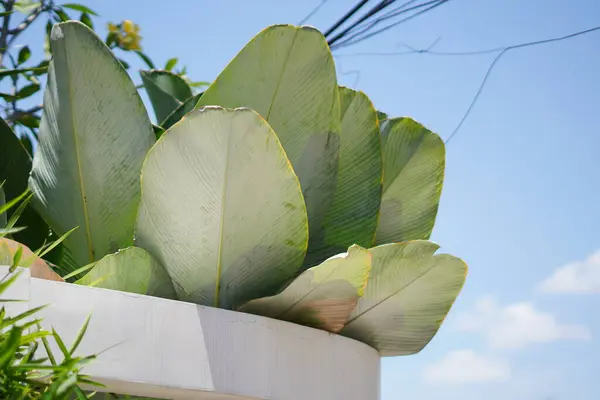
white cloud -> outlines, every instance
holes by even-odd
[[[565,324],[558,322],[552,314],[536,310],[531,302],[516,303],[501,307],[490,297],[479,300],[472,311],[457,315],[456,328],[461,331],[470,332],[479,332],[483,334],[491,347],[501,349],[511,349],[522,348],[535,343],[546,343],[561,340],[587,340],[591,339],[591,333],[585,326],[573,324]]]
[[[457,350],[448,353],[440,360],[436,363],[425,368],[423,372],[423,377],[426,381],[430,382],[450,384],[460,384],[482,382],[499,382],[508,380],[511,374],[510,367],[506,361],[478,355],[473,350]]]
[[[576,293],[583,294],[600,293],[600,250],[582,261],[576,261],[568,264],[556,269],[554,273],[539,285],[539,291],[546,293]]]

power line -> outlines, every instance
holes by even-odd
[[[351,36],[342,42],[332,46],[332,49],[352,45],[363,41],[390,29],[395,27],[400,24],[412,19],[436,8],[446,3],[451,0],[430,0],[430,1],[414,6],[409,9],[403,11],[402,13],[410,10],[427,7],[407,17],[392,23],[384,27],[369,33],[365,33],[372,27],[368,27],[362,31]],[[359,34],[363,34],[362,38]]]
[[[298,25],[303,25],[313,16],[319,11],[324,4],[328,2],[328,0],[322,0],[316,7],[299,22]]]
[[[599,26],[575,32],[567,35],[523,43],[502,47],[498,47],[481,50],[457,52],[446,52],[434,51],[430,49],[439,41],[439,37],[432,45],[425,49],[417,49],[406,44],[402,45],[410,50],[398,52],[378,52],[364,53],[342,54],[337,54],[336,57],[373,56],[400,56],[414,54],[424,54],[440,56],[472,56],[498,53],[488,68],[480,85],[474,97],[463,116],[454,130],[445,142],[447,144],[457,133],[470,114],[481,94],[494,68],[498,62],[507,52],[518,49],[561,41],[594,32],[600,30]]]
[[[489,78],[493,69],[497,64],[501,57],[511,50],[560,41],[569,39],[578,36],[600,30],[600,26],[588,29],[563,36],[531,42],[519,44],[502,48],[490,65],[472,101],[458,124],[450,136],[445,141],[446,144],[455,136],[467,118],[481,94],[485,85]],[[463,55],[486,54],[481,52],[471,52],[469,53],[463,53]],[[438,55],[459,55],[457,54],[450,54],[438,53]],[[425,53],[429,53],[427,50]]]

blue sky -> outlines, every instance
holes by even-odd
[[[600,392],[600,382],[593,377],[600,368],[600,314],[597,310],[600,294],[600,256],[592,257],[600,248],[600,174],[600,121],[598,117],[600,101],[600,31],[562,42],[522,49],[506,54],[496,67],[472,113],[447,148],[446,178],[437,224],[432,238],[447,252],[463,257],[471,267],[465,288],[436,338],[418,355],[383,360],[382,399],[508,400],[597,399]],[[439,38],[435,51],[472,51],[559,36],[600,25],[600,3],[596,0],[453,0],[437,10],[354,47],[339,51],[336,55],[340,83],[365,91],[378,108],[394,116],[410,115],[447,139],[463,115],[495,54],[456,57],[419,54],[390,57],[342,56],[362,52],[401,51],[403,43],[423,49]],[[132,19],[142,27],[144,50],[160,65],[175,55],[188,67],[189,75],[196,80],[212,80],[253,35],[272,23],[298,23],[320,0],[286,1],[277,0],[161,1],[92,0],[82,2],[100,12],[102,22]],[[355,1],[348,0],[330,0],[309,23],[323,30]],[[41,43],[43,24],[39,23],[23,40]],[[127,58],[135,69],[143,66],[132,57]]]

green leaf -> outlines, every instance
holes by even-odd
[[[164,69],[167,71],[172,71],[172,70],[177,63],[178,62],[178,58],[171,58],[166,62],[165,67]]]
[[[47,72],[47,67],[42,66],[42,67],[23,68],[15,69],[4,69],[0,70],[0,78],[2,78],[6,76],[11,76],[20,74],[28,72],[32,72],[35,74],[42,74]]]
[[[58,22],[66,22],[70,20],[71,20],[70,16],[63,10],[59,8],[54,8],[53,10],[56,15],[55,20]]]
[[[23,47],[22,47],[18,54],[18,63],[19,65],[24,63],[29,59],[31,55],[31,51],[29,47],[30,46],[25,46]]]
[[[155,112],[157,121],[162,121],[185,101],[193,95],[191,89],[183,79],[177,75],[168,71],[154,70],[149,71],[140,71],[141,78]]]
[[[29,14],[37,8],[41,6],[41,2],[37,1],[29,0],[23,0],[19,1],[14,2],[14,9],[19,12],[27,15]]]
[[[289,25],[276,25],[263,30],[246,45],[221,73],[200,99],[197,106],[216,105],[230,108],[249,107],[264,117],[276,132],[300,180],[309,218],[310,237],[316,237],[322,229],[323,220],[330,207],[335,189],[338,161],[340,122],[339,100],[334,61],[325,39],[319,31],[311,27],[297,27]]]
[[[377,110],[377,116],[378,120],[380,123],[387,119],[388,119],[388,114],[384,112]]]
[[[3,370],[7,369],[7,367],[12,361],[16,356],[19,346],[22,333],[22,329],[17,326],[13,326],[6,336],[6,339],[1,342],[0,347],[0,368]]]
[[[345,251],[352,243],[369,248],[373,244],[381,198],[382,166],[381,144],[376,112],[370,100],[364,93],[340,87],[341,130],[340,139],[339,164],[336,189],[333,196],[333,202],[323,224],[323,231],[311,237],[305,266],[313,265],[332,255]]]
[[[156,137],[156,139],[159,139],[165,131],[165,129],[160,126],[153,124],[152,125],[153,131]]]
[[[119,59],[117,60],[120,62],[124,69],[129,69],[130,67],[129,62],[128,64],[125,60]]]
[[[155,69],[155,67],[153,63],[149,57],[144,53],[138,50],[134,51],[144,62],[150,69]]]
[[[98,16],[98,14],[94,11],[88,7],[81,4],[73,3],[68,3],[60,5],[63,7],[84,13],[85,13],[96,16]]]
[[[89,14],[85,12],[83,12],[80,17],[80,21],[93,30],[94,29],[93,22]]]
[[[11,200],[16,199],[25,194],[22,199],[26,197],[27,183],[31,169],[32,163],[29,155],[22,145],[18,138],[4,120],[0,118],[0,182],[5,182],[3,186],[4,193],[7,200]],[[21,225],[28,228],[13,235],[15,240],[24,244],[29,247],[34,248],[41,247],[49,235],[49,228],[30,204],[25,209],[19,219]],[[14,211],[7,211],[7,218],[12,218]]]
[[[26,135],[22,135],[20,138],[20,141],[22,145],[30,156],[33,154],[33,144],[30,138]]]
[[[88,328],[91,317],[91,315],[88,315],[85,320],[84,323],[78,332],[78,333],[69,350],[69,354],[73,355],[76,350],[80,344]]]
[[[53,58],[48,75],[48,85],[44,98],[45,107],[39,131],[39,140],[30,181],[36,208],[57,234],[62,235],[74,227],[80,227],[64,241],[69,257],[68,269],[72,270],[132,244],[133,231],[140,194],[139,175],[144,157],[155,141],[150,121],[134,84],[107,46],[88,28],[80,22],[72,21],[55,25],[51,35]]]
[[[359,301],[341,334],[363,342],[377,349],[382,356],[393,356],[414,354],[424,348],[436,333],[464,284],[467,267],[462,260],[447,254],[433,255],[440,246],[427,241],[414,241],[401,243],[384,245],[370,249],[372,256],[372,270],[364,295]]]
[[[175,295],[172,283],[163,266],[145,250],[135,247],[130,247],[113,254],[107,255],[96,263],[94,267],[82,278],[75,283],[82,285],[89,285],[94,282],[101,281],[95,285],[97,287],[159,297],[174,299]]]
[[[5,228],[7,223],[7,217],[6,212],[0,211],[0,229]],[[2,188],[2,185],[0,185],[0,208],[6,204],[6,201],[4,191]]]
[[[409,118],[394,118],[386,121],[382,126],[383,154],[383,191],[381,208],[375,243],[379,244],[429,238],[433,229],[438,209],[443,184],[445,163],[445,146],[440,137],[417,122]]]
[[[39,127],[40,122],[40,118],[36,115],[27,113],[25,113],[21,115],[14,121],[17,122],[17,123],[26,127],[34,129]]]
[[[191,97],[179,106],[163,121],[162,121],[161,125],[164,129],[168,129],[182,118],[188,113],[193,110],[198,101],[202,95],[201,93],[192,97]]]
[[[172,279],[179,298],[185,301],[231,309],[255,298],[272,295],[296,273],[304,258],[307,242],[307,225],[306,212],[298,180],[275,133],[260,115],[249,109],[228,110],[217,107],[210,107],[192,112],[166,132],[148,154],[142,170],[142,194],[136,229],[136,245],[147,250],[164,266]]]
[[[280,293],[274,296],[253,300],[241,307],[240,311],[287,321],[336,333],[341,330],[365,289],[371,266],[371,256],[368,250],[355,245],[345,253],[329,258],[321,264],[305,271]]]
[[[19,99],[23,99],[31,96],[36,93],[40,90],[40,84],[36,83],[32,83],[32,84],[27,85],[22,88],[17,92],[15,96]]]

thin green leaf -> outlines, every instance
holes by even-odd
[[[48,340],[47,337],[42,337],[41,339],[47,355],[50,361],[53,366],[56,366],[57,364],[56,360],[54,356]],[[38,324],[38,328],[41,329],[41,328]]]
[[[22,329],[14,325],[9,332],[6,338],[2,342],[0,346],[0,368],[4,368],[15,356],[15,354],[20,344],[20,340],[22,332]]]
[[[177,63],[178,62],[178,58],[171,58],[166,62],[165,67],[164,69],[167,71],[171,71]]]
[[[4,228],[0,229],[0,237],[5,237],[3,236],[12,235],[23,231],[27,228],[25,227],[15,227],[11,228]]]
[[[155,69],[155,66],[149,57],[144,53],[138,50],[137,50],[133,52],[136,53],[144,62],[150,69]]]
[[[82,273],[90,270],[95,266],[97,262],[94,262],[79,268],[73,271],[68,274],[63,276],[63,279],[67,280],[76,276]]]
[[[76,350],[80,344],[88,328],[91,317],[91,315],[88,315],[85,320],[84,323],[78,332],[78,333],[69,351],[69,354],[73,355]]]
[[[92,19],[91,19],[89,14],[85,12],[83,12],[80,17],[80,21],[90,28],[90,29],[94,29],[94,27]]]
[[[17,75],[28,72],[39,73],[46,73],[48,68],[44,67],[33,67],[31,68],[9,69],[5,69],[1,70],[0,68],[0,78],[2,78],[6,76],[10,76]]]
[[[60,350],[63,354],[65,360],[69,360],[71,357],[71,355],[65,345],[64,342],[58,333],[56,332],[54,328],[52,328],[52,335]]]
[[[36,93],[40,90],[40,85],[38,84],[33,83],[28,85],[27,85],[22,88],[18,91],[17,91],[15,96],[20,99],[23,99],[31,96]]]
[[[69,237],[78,227],[75,227],[68,231],[50,244],[44,250],[40,252],[39,257],[41,258],[47,254],[55,248]]]
[[[84,5],[76,3],[68,3],[60,5],[62,6],[62,7],[85,13],[96,16],[98,16],[98,14],[94,11],[88,7]]]

